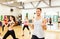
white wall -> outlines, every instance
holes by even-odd
[[[0,15],[12,15],[16,16],[20,14],[21,10],[14,7],[11,7],[5,6],[0,4]],[[15,10],[12,12],[10,10],[12,8]]]
[[[43,12],[46,12],[47,15],[57,15],[58,11],[60,13],[60,8],[45,8],[44,7]],[[59,15],[60,15],[60,14],[59,14]]]

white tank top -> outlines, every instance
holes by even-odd
[[[39,38],[43,38],[44,36],[44,32],[41,25],[42,23],[42,19],[38,20],[34,19],[34,23],[32,24],[34,24],[34,28],[33,35],[35,35]]]

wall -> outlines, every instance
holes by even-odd
[[[11,7],[5,6],[0,4],[0,15],[11,15],[18,16],[19,15],[21,10],[14,7]],[[10,10],[12,8],[15,10],[12,12]]]
[[[21,9],[15,8],[16,7],[10,7],[3,5],[0,4],[0,19],[3,19],[1,17],[1,16],[8,15],[12,15],[16,17],[16,20],[19,20],[17,18],[21,13]],[[10,11],[11,8],[13,9],[13,12]],[[1,21],[2,21],[2,20],[1,20]]]

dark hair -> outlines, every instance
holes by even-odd
[[[14,22],[16,22],[16,20],[14,16],[10,16],[12,17]]]
[[[39,9],[41,11],[43,10],[40,8],[36,8]]]

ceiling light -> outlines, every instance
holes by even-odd
[[[27,0],[25,0],[15,0],[18,2],[23,2]]]
[[[15,2],[13,1],[8,2],[2,3],[5,4],[11,4]]]

